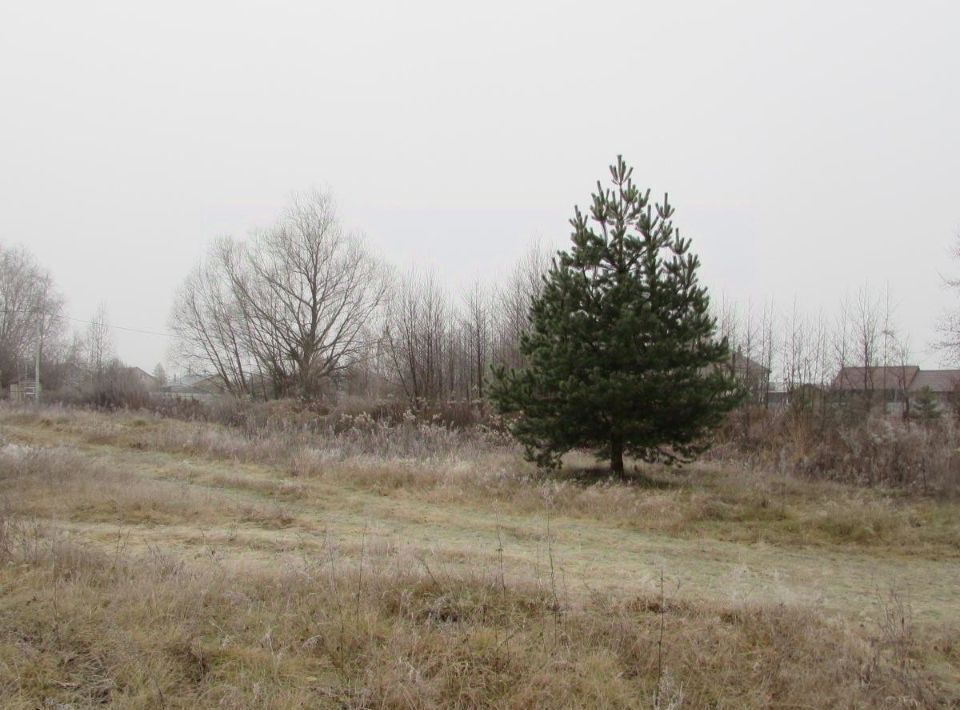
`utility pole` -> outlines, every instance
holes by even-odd
[[[38,337],[35,362],[35,386],[34,393],[35,403],[39,405],[40,399],[40,367],[43,331],[43,319],[42,314],[38,320]]]

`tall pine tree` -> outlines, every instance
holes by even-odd
[[[533,304],[530,315],[531,329],[520,345],[528,364],[524,369],[496,369],[491,396],[501,413],[509,415],[513,434],[525,445],[528,457],[543,466],[557,466],[563,453],[580,446],[592,449],[599,459],[609,460],[613,473],[623,474],[624,454],[648,462],[685,462],[701,450],[707,435],[738,402],[740,392],[727,374],[728,345],[717,338],[706,289],[697,282],[698,258],[671,222],[673,210],[665,196],[663,204],[651,204],[649,190],[641,191],[632,181],[632,169],[619,157],[611,167],[612,189],[598,183],[588,218],[576,207],[570,251],[559,251],[546,277],[542,294]]]

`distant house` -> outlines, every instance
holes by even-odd
[[[770,369],[762,365],[748,356],[739,347],[730,353],[726,362],[707,366],[701,371],[705,374],[720,371],[733,378],[737,383],[747,391],[748,401],[753,404],[767,404],[770,387]]]
[[[159,388],[158,396],[189,399],[209,399],[224,394],[225,389],[219,376],[211,374],[203,374],[189,373],[184,375],[174,375],[166,385]]]
[[[831,387],[834,391],[843,392],[867,392],[872,394],[883,393],[885,401],[895,401],[903,396],[908,390],[920,371],[919,367],[914,365],[896,366],[854,367],[846,366],[842,367],[834,379]]]
[[[914,379],[909,388],[909,395],[911,400],[915,400],[923,390],[928,388],[934,395],[941,408],[950,408],[956,405],[960,391],[960,370],[935,370],[925,371],[921,370]]]
[[[729,361],[730,372],[738,382],[747,389],[749,400],[756,404],[767,404],[770,390],[770,369],[757,362],[744,353],[740,348],[730,354]]]
[[[947,406],[953,403],[955,395],[960,391],[960,370],[921,370],[917,365],[901,365],[903,366],[844,367],[839,371],[832,384],[832,390],[843,394],[854,395],[859,394],[869,396],[877,402],[884,402],[887,409],[908,413],[911,404],[926,387],[933,392],[941,406]]]
[[[156,377],[139,367],[134,366],[125,368],[125,374],[129,376],[137,385],[141,386],[149,392],[154,392],[160,390],[160,384]]]
[[[856,367],[848,366],[842,367],[831,384],[831,390],[836,394],[849,399],[855,398],[869,406],[882,404],[885,413],[904,414],[909,413],[909,388],[919,372],[919,367],[915,365]]]
[[[739,347],[736,351],[731,353],[729,357],[730,366],[733,372],[738,376],[746,378],[761,377],[768,377],[770,373],[769,368],[765,367],[742,352]]]

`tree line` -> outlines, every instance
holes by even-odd
[[[433,273],[414,270],[399,275],[369,251],[360,235],[343,229],[329,194],[315,193],[297,197],[276,225],[244,241],[228,238],[213,242],[203,262],[186,278],[175,300],[170,327],[178,335],[177,361],[192,371],[215,373],[228,393],[259,398],[300,397],[310,399],[342,392],[376,397],[392,393],[414,404],[452,400],[482,402],[487,398],[491,371],[498,366],[521,367],[526,361],[519,344],[529,330],[531,305],[541,295],[553,255],[537,242],[499,283],[476,283],[453,297]],[[910,343],[897,326],[895,303],[888,287],[880,290],[863,286],[844,298],[832,313],[805,313],[795,300],[786,309],[771,302],[743,304],[717,297],[711,305],[719,337],[729,340],[732,368],[741,357],[752,403],[766,404],[771,389],[790,391],[805,385],[828,388],[841,368],[907,364],[911,357]]]
[[[137,388],[127,367],[117,358],[105,305],[101,304],[89,320],[73,320],[65,315],[66,300],[56,285],[51,274],[27,249],[0,244],[0,387],[6,395],[13,383],[24,386],[32,393],[39,379],[42,391],[64,399],[80,399],[103,404],[125,400],[127,394]],[[162,366],[158,364],[156,373],[164,377]]]
[[[233,395],[263,398],[298,397],[309,400],[343,391],[359,394],[386,394],[388,390],[407,398],[412,405],[454,399],[482,402],[490,368],[493,363],[522,364],[519,342],[527,327],[527,314],[540,289],[549,258],[543,249],[534,245],[501,286],[489,289],[476,282],[459,300],[452,300],[435,275],[414,270],[400,276],[370,251],[360,235],[343,228],[330,195],[318,192],[297,196],[276,224],[243,240],[225,238],[213,242],[203,262],[186,277],[176,297],[169,325],[177,337],[176,359],[191,370],[215,373],[225,390]]]
[[[494,367],[522,367],[526,361],[519,344],[529,330],[531,306],[541,293],[554,255],[537,242],[498,283],[474,283],[462,293],[450,295],[433,273],[414,270],[399,274],[370,251],[361,235],[344,229],[330,195],[312,192],[295,198],[276,224],[244,240],[225,238],[213,241],[203,261],[184,280],[176,296],[169,323],[175,344],[169,356],[175,369],[215,375],[228,394],[263,399],[290,397],[313,399],[344,393],[370,397],[403,397],[412,405],[448,401],[485,402]],[[769,374],[760,376],[745,369],[750,403],[766,405],[772,389],[790,391],[807,385],[828,388],[842,366],[861,367],[864,379],[875,365],[905,366],[914,360],[910,344],[897,325],[895,299],[889,289],[859,287],[829,312],[805,312],[798,303],[736,303],[720,295],[711,302],[718,337],[729,340],[731,362],[753,362]],[[81,328],[71,328],[65,313],[65,300],[50,274],[26,249],[0,245],[0,386],[33,378],[38,354],[45,389],[55,392],[82,373],[87,382],[117,379],[118,367],[105,308],[101,306]],[[938,346],[949,359],[959,359],[957,317],[949,312],[940,320]],[[958,289],[960,282],[951,279],[946,285]]]

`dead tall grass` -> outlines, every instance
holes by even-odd
[[[230,568],[186,562],[155,549],[140,555],[87,548],[33,523],[4,519],[0,524],[0,693],[10,709],[49,706],[293,708],[297,707],[400,708],[421,707],[922,707],[947,706],[951,699],[923,667],[930,653],[908,627],[895,625],[894,640],[886,622],[864,629],[824,619],[814,611],[777,606],[692,604],[656,594],[621,600],[601,595],[577,605],[524,579],[499,579],[495,570],[479,569],[453,574],[396,550],[375,552],[353,564],[340,557],[335,543],[287,568]],[[957,663],[957,639],[951,636],[938,661]]]
[[[894,489],[915,493],[957,497],[960,492],[960,420],[945,410],[938,419],[930,421],[905,420],[898,414],[885,414],[879,406],[867,411],[855,401],[836,401],[823,408],[779,411],[756,409],[751,412],[749,427],[733,426],[721,436],[722,442],[709,453],[711,459],[813,480],[841,482],[863,487]]]
[[[359,414],[343,429],[277,425],[253,432],[213,423],[169,419],[148,413],[102,413],[51,406],[43,409],[0,409],[0,422],[13,428],[18,442],[40,446],[74,442],[78,444],[160,452],[215,461],[263,465],[273,470],[275,482],[233,476],[237,486],[283,500],[310,499],[315,481],[373,490],[383,495],[416,496],[433,503],[463,504],[496,511],[537,512],[547,503],[559,514],[614,522],[625,527],[691,537],[708,536],[726,541],[800,545],[850,545],[940,558],[960,556],[960,522],[956,502],[948,497],[923,496],[898,488],[866,487],[829,480],[821,480],[724,461],[701,463],[678,471],[647,467],[640,473],[622,480],[594,470],[591,459],[573,453],[562,471],[544,474],[522,459],[518,451],[493,431],[450,429],[410,417],[397,424]]]
[[[533,555],[504,561],[499,516],[503,510],[567,516],[566,525],[579,516],[602,520],[617,553],[618,525],[715,538],[774,539],[782,544],[872,545],[867,560],[880,560],[876,546],[903,536],[906,554],[946,555],[957,540],[955,508],[839,485],[714,466],[674,471],[650,470],[628,482],[598,475],[576,460],[558,475],[538,476],[507,446],[451,431],[420,446],[414,434],[374,429],[368,435],[290,431],[252,435],[229,427],[128,413],[106,414],[51,408],[34,411],[0,410],[0,692],[6,707],[413,707],[948,707],[959,703],[960,636],[950,620],[935,629],[913,622],[909,598],[894,589],[861,615],[835,616],[813,606],[717,600],[743,598],[727,589],[695,596],[667,584],[663,591],[640,584],[602,586],[589,578],[577,581],[589,590],[568,595],[563,562],[548,526]],[[328,508],[385,499],[402,514],[427,508],[474,515],[495,528],[500,549],[463,546],[433,550],[431,541],[369,535],[356,522],[302,536],[297,528],[321,521]],[[451,521],[424,525],[433,541]],[[953,560],[922,568],[952,574]],[[629,574],[617,563],[598,568],[611,575]],[[516,533],[541,534],[528,524]]]
[[[114,523],[120,525],[167,525],[181,523],[199,523],[254,522],[282,527],[293,521],[293,517],[276,506],[239,501],[219,491],[203,491],[176,481],[152,480],[123,469],[114,463],[93,460],[74,449],[60,446],[44,448],[10,444],[0,447],[0,509],[11,515],[66,521]]]

